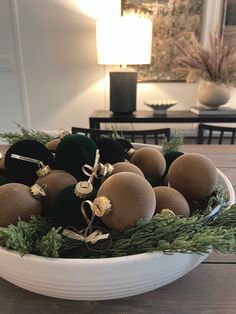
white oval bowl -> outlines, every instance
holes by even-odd
[[[128,256],[111,258],[91,259],[77,259],[49,258],[32,255],[26,255],[22,257],[16,252],[0,248],[0,273],[1,277],[18,286],[33,292],[40,294],[64,299],[83,300],[105,300],[126,297],[135,295],[150,291],[165,285],[183,276],[194,268],[207,258],[208,254],[203,255],[193,254],[176,253],[172,255],[167,255],[161,252],[146,253]],[[235,196],[233,188],[230,182],[224,174],[218,170],[219,176],[219,182],[223,184],[229,196],[229,203],[235,204]]]

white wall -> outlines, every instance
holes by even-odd
[[[57,133],[60,128],[70,129],[71,125],[88,127],[89,115],[96,109],[108,109],[109,86],[107,76],[108,69],[97,64],[95,40],[95,19],[88,16],[84,13],[84,7],[90,0],[0,0],[0,55],[10,56],[15,66],[13,72],[0,72],[0,105],[4,104],[4,116],[0,115],[0,131],[11,130],[15,128],[12,119],[28,127]],[[188,108],[196,104],[197,84],[173,83],[138,83],[137,109],[147,109],[143,104],[146,99],[165,98],[176,98],[180,103],[175,109]],[[207,0],[207,7],[205,19],[205,30],[213,29],[218,21],[221,0]],[[181,125],[182,129],[192,129],[194,125]],[[207,43],[206,35],[204,36],[205,45]],[[17,63],[20,71],[18,75]]]
[[[20,123],[21,125],[25,125],[26,122],[24,109],[21,96],[21,90],[20,88],[16,54],[16,44],[14,34],[14,29],[12,13],[10,4],[9,0],[1,0],[0,3],[0,109],[1,107],[0,116],[0,132],[4,132],[12,130],[16,130],[17,128],[13,121]]]
[[[27,86],[27,92],[30,106],[31,128],[53,131],[57,131],[62,128],[69,128],[73,125],[87,126],[88,116],[96,107],[101,108],[104,106],[103,97],[103,88],[100,87],[103,76],[103,68],[97,64],[96,59],[95,32],[95,21],[80,12],[76,7],[72,5],[72,1],[65,1],[42,0],[38,1],[26,0],[20,0],[18,3],[18,13],[20,24],[20,31],[23,55],[23,62]],[[71,7],[67,4],[71,2]]]

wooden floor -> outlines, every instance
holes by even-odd
[[[236,314],[236,257],[233,255],[227,255],[212,253],[207,260],[185,276],[166,286],[144,294],[132,297],[117,300],[105,301],[71,301],[47,297],[39,295],[26,291],[11,284],[0,278],[0,314],[49,314],[53,313],[58,314],[86,314],[90,313],[103,314],[173,314]],[[204,154],[210,158],[223,173],[227,175],[233,186],[236,192],[236,145],[184,145],[182,150],[188,152],[195,152]]]

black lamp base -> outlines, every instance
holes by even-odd
[[[110,72],[110,110],[115,114],[119,115],[132,114],[136,109],[136,104],[137,82],[137,72],[128,72],[124,71],[122,72]]]

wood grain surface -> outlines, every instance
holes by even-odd
[[[166,286],[144,294],[128,298],[106,301],[72,301],[53,298],[43,296],[32,293],[17,287],[0,278],[0,314],[52,314],[50,313],[62,314],[66,313],[73,314],[75,313],[82,314],[94,313],[99,314],[147,314],[151,313],[170,314],[236,314],[236,257],[233,255],[225,255],[216,253],[212,253],[207,260],[185,276]],[[184,145],[182,149],[187,152],[195,152],[204,154],[210,158],[216,165],[229,179],[232,183],[236,192],[236,145]]]

